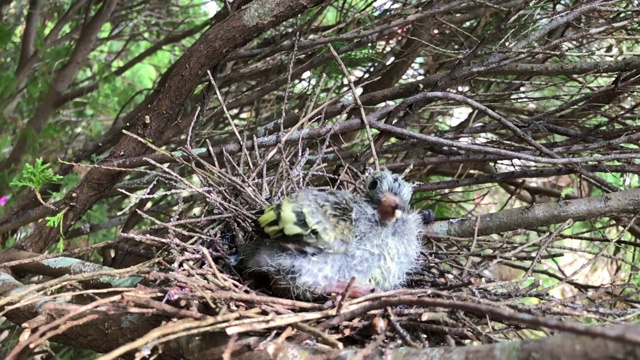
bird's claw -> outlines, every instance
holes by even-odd
[[[375,291],[375,288],[371,286],[353,284],[346,295],[350,298],[358,298],[370,294]],[[333,294],[337,294],[342,295],[345,291],[349,285],[349,282],[339,282],[327,285],[323,287],[322,293],[325,295],[330,296]]]

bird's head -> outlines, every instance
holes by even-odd
[[[366,196],[368,200],[372,205],[376,206],[379,213],[381,222],[387,224],[392,222],[402,216],[403,212],[407,210],[413,193],[413,186],[402,179],[401,175],[393,174],[386,169],[379,171],[375,171],[371,176],[367,185],[367,191]]]

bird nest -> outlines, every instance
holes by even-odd
[[[541,266],[566,254],[541,250],[554,240],[563,227],[533,240],[522,240],[523,231],[515,231],[496,237],[457,238],[439,233],[439,224],[458,220],[439,220],[425,227],[423,237],[424,248],[417,269],[411,273],[403,287],[388,292],[376,292],[354,299],[348,298],[349,288],[322,301],[308,302],[274,296],[268,285],[249,278],[236,264],[239,246],[254,237],[257,211],[295,191],[304,188],[337,188],[363,193],[363,170],[344,163],[328,167],[299,148],[277,147],[269,153],[250,155],[246,148],[240,157],[233,158],[223,153],[207,162],[187,148],[180,157],[164,153],[165,159],[180,164],[172,170],[152,158],[146,160],[160,170],[142,173],[153,180],[150,187],[167,191],[128,193],[126,182],[120,189],[131,197],[130,208],[142,209],[150,199],[155,205],[136,212],[148,225],[120,234],[128,243],[107,243],[131,257],[111,266],[123,269],[94,272],[93,281],[100,276],[117,276],[130,285],[108,289],[120,295],[92,302],[46,326],[60,326],[56,333],[62,334],[78,323],[64,322],[74,316],[106,307],[106,315],[121,311],[126,313],[152,315],[165,321],[151,324],[147,334],[114,350],[107,348],[97,350],[108,353],[101,359],[112,359],[136,349],[160,349],[178,338],[199,336],[200,341],[181,346],[200,346],[192,352],[202,356],[204,347],[216,348],[208,355],[228,359],[264,350],[271,356],[303,353],[312,358],[330,357],[369,358],[386,352],[416,350],[445,349],[449,346],[495,344],[510,340],[535,339],[560,331],[592,336],[607,340],[623,340],[630,333],[603,327],[592,327],[562,320],[570,319],[608,323],[633,316],[635,311],[619,304],[638,292],[634,284],[610,283],[598,286],[587,286],[575,279],[574,274],[558,274]],[[71,281],[92,281],[87,276],[80,274],[40,284],[36,291],[56,288]],[[411,206],[419,212],[428,208],[428,197],[418,191]],[[414,181],[423,175],[414,169],[405,175],[406,181]],[[585,346],[602,350],[608,347],[591,340]],[[550,295],[565,288],[579,290],[562,296]],[[62,295],[77,295],[86,293],[71,287]],[[538,350],[560,352],[565,350],[549,346]],[[555,280],[547,284],[539,282],[543,278]],[[439,356],[446,359],[452,354],[446,351]],[[182,347],[178,352],[189,358]],[[539,251],[530,251],[534,244]]]
[[[160,249],[155,258],[138,272],[146,278],[145,291],[149,295],[132,297],[136,307],[155,310],[175,318],[195,320],[186,329],[182,323],[166,324],[163,336],[150,336],[137,343],[158,344],[181,335],[225,333],[223,358],[233,358],[247,351],[266,350],[272,356],[292,347],[309,355],[339,354],[358,357],[372,356],[384,350],[499,343],[507,340],[540,338],[557,330],[615,338],[594,328],[559,320],[563,317],[587,317],[599,322],[609,322],[612,316],[629,316],[629,311],[612,307],[614,293],[620,294],[629,284],[594,287],[565,298],[549,296],[551,290],[578,284],[568,276],[561,276],[523,264],[554,258],[554,254],[540,255],[526,252],[527,245],[517,238],[522,232],[503,234],[498,242],[492,237],[458,238],[438,234],[428,225],[423,236],[424,247],[419,268],[410,275],[404,287],[386,292],[377,292],[355,299],[347,298],[348,290],[316,303],[275,297],[267,285],[256,283],[235,266],[238,246],[254,236],[256,211],[301,188],[341,188],[356,192],[362,191],[362,171],[347,164],[328,168],[299,149],[285,149],[278,147],[268,154],[251,159],[247,152],[235,161],[223,154],[210,163],[194,156],[174,160],[184,163],[182,174],[168,170],[152,174],[172,190],[174,212],[170,221],[127,233],[122,237],[149,244]],[[534,271],[559,281],[546,287],[532,277]],[[424,194],[416,194],[414,208],[425,209]],[[145,198],[145,194],[132,195],[132,205]],[[410,172],[405,176],[408,181],[415,180]],[[272,162],[276,156],[287,161]],[[162,296],[162,302],[149,298]],[[587,298],[592,305],[584,305]]]

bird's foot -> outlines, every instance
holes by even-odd
[[[336,294],[341,295],[349,288],[348,292],[346,295],[350,298],[358,298],[370,294],[375,291],[375,287],[364,285],[353,284],[349,287],[349,282],[339,282],[323,286],[322,292],[324,295],[331,296],[332,294]]]

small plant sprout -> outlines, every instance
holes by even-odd
[[[39,201],[44,205],[55,210],[53,206],[44,202],[40,193],[39,189],[46,184],[56,182],[61,180],[62,176],[53,173],[53,172],[50,168],[50,164],[43,164],[43,159],[38,157],[34,166],[26,163],[25,168],[22,172],[22,178],[11,182],[11,186],[23,186],[30,187],[35,193]]]

